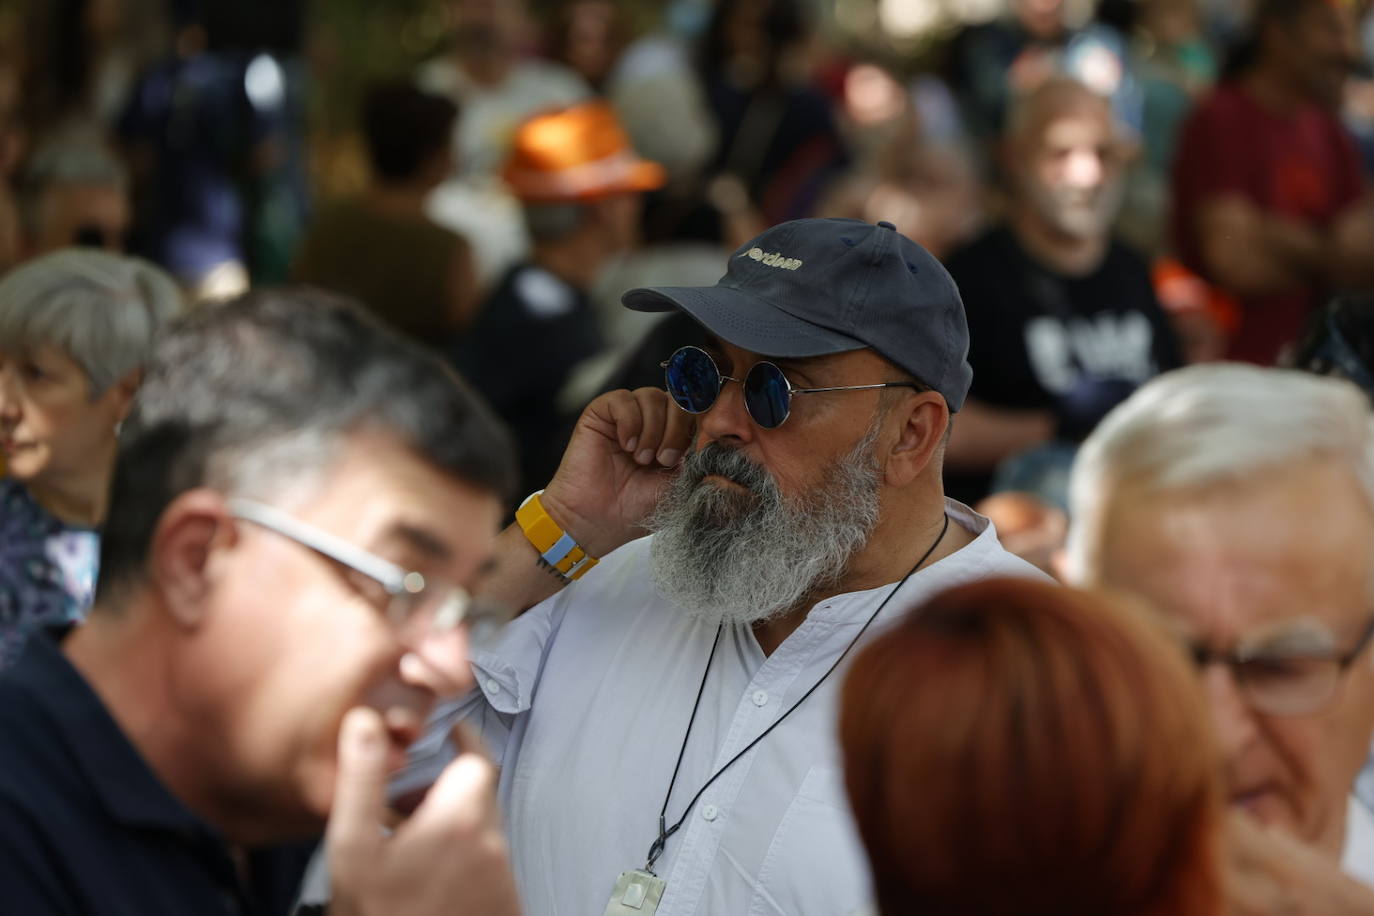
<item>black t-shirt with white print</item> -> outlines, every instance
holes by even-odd
[[[1138,253],[1113,239],[1096,270],[1081,276],[1064,275],[1030,257],[1007,226],[998,226],[951,255],[945,262],[963,297],[970,333],[970,360],[974,373],[970,397],[992,406],[1013,409],[1052,409],[1094,382],[1123,382],[1136,386],[1158,374],[1181,365],[1178,345],[1167,317],[1155,296],[1147,263]],[[946,473],[948,493],[967,502],[985,496],[992,475]]]

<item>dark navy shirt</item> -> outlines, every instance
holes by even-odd
[[[242,884],[223,838],[169,794],[50,634],[40,633],[30,639],[17,664],[0,676],[0,912],[28,916],[55,914],[110,914],[114,916],[261,914],[285,911],[285,905],[258,905]]]

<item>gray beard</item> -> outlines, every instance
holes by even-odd
[[[878,520],[880,473],[873,459],[878,426],[877,422],[851,452],[831,465],[820,485],[794,500],[785,500],[772,476],[734,449],[712,443],[686,457],[683,468],[647,524],[654,535],[650,549],[652,571],[658,592],[707,624],[754,624],[782,615],[822,588],[838,582],[855,553],[865,545]],[[714,474],[741,486],[704,480]]]
[[[1089,239],[1098,238],[1108,233],[1121,207],[1125,189],[1124,180],[1112,179],[1091,195],[1076,191],[1048,189],[1031,181],[1029,191],[1034,204],[1048,223],[1061,233],[1075,239]]]

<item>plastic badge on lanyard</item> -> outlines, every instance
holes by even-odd
[[[619,876],[604,916],[651,916],[656,912],[666,887],[666,881],[644,870],[637,869],[624,872]]]

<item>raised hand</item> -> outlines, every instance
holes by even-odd
[[[644,533],[642,524],[656,504],[692,441],[694,418],[674,405],[662,389],[645,388],[610,392],[595,399],[582,413],[558,470],[541,497],[547,512],[593,556],[600,557]]]
[[[1227,916],[1374,916],[1374,891],[1343,873],[1336,861],[1279,830],[1263,826],[1243,812],[1231,812],[1227,833],[1226,884],[1229,903]]]
[[[495,769],[470,738],[456,728],[452,738],[458,751],[415,811],[388,836],[381,825],[389,819],[385,801],[387,740],[382,720],[374,710],[359,707],[346,714],[340,733],[338,773],[334,803],[324,842],[332,881],[331,916],[444,916],[472,913],[487,916],[517,916],[520,912],[495,797]]]

